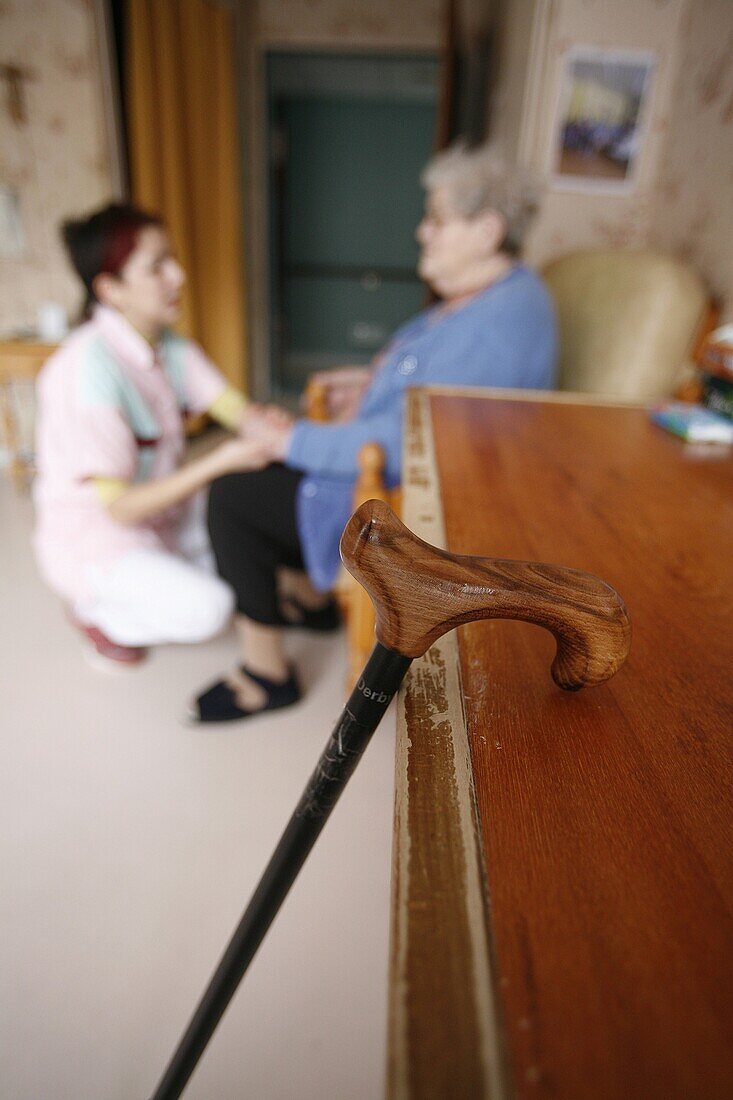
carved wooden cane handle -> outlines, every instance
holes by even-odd
[[[460,624],[484,618],[517,619],[540,625],[556,636],[557,648],[551,671],[556,684],[569,691],[605,681],[616,672],[628,654],[631,632],[626,606],[613,588],[593,575],[565,567],[538,563],[454,555],[425,543],[406,528],[385,503],[371,499],[353,514],[342,535],[340,553],[348,571],[365,587],[376,609],[376,639],[388,648],[410,658],[421,656],[437,638]]]

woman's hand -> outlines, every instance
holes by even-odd
[[[215,448],[208,456],[212,467],[212,478],[231,473],[260,469],[269,464],[271,460],[266,446],[261,440],[248,438],[244,439],[238,437],[226,441]]]
[[[115,521],[128,526],[136,525],[187,499],[219,477],[233,473],[260,469],[269,464],[271,460],[268,450],[259,440],[232,438],[218,446],[206,454],[185,464],[169,476],[130,486],[111,501],[107,507],[110,515]]]
[[[253,410],[248,418],[246,430],[247,434],[246,438],[261,446],[269,461],[283,461],[287,452],[295,420],[291,415],[282,410],[278,410],[279,416],[272,416],[269,408]]]

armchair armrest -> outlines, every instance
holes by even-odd
[[[314,377],[309,379],[303,395],[304,412],[308,419],[319,422],[326,422],[331,419],[328,407],[328,398],[327,387],[322,380]]]
[[[365,591],[343,567],[335,584],[335,593],[346,624],[347,642],[347,669],[346,692],[350,692],[374,644],[375,636],[375,617],[373,605]],[[381,446],[375,442],[364,444],[358,455],[359,475],[354,489],[353,504],[354,511],[367,500],[378,499],[387,502],[399,516],[401,494],[399,489],[387,490],[384,480],[385,455]],[[304,392],[303,403],[306,416],[313,421],[327,422],[331,419],[328,398],[328,386],[321,375],[309,378]]]

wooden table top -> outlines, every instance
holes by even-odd
[[[0,381],[18,380],[20,378],[35,378],[44,363],[56,349],[57,345],[40,342],[36,340],[0,340]]]
[[[389,1095],[410,1097],[705,1098],[733,1096],[733,880],[731,735],[733,731],[733,460],[731,450],[691,447],[653,426],[642,408],[511,398],[439,389],[410,391],[405,455],[403,519],[418,535],[457,553],[552,562],[595,573],[618,589],[629,609],[634,637],[628,662],[609,683],[571,695],[557,690],[549,675],[555,640],[527,623],[487,621],[459,628],[413,664],[399,701],[390,1027]]]

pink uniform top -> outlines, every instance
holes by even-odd
[[[196,344],[168,332],[154,349],[116,310],[97,306],[91,320],[75,330],[45,364],[38,378],[36,445],[37,476],[34,487],[36,522],[34,545],[40,569],[48,583],[68,600],[83,599],[88,593],[90,569],[103,567],[130,550],[155,547],[175,550],[182,507],[173,508],[137,526],[129,527],[112,520],[93,483],[94,478],[109,478],[138,483],[167,476],[178,468],[185,450],[184,417],[206,411],[227,388],[227,382]]]

